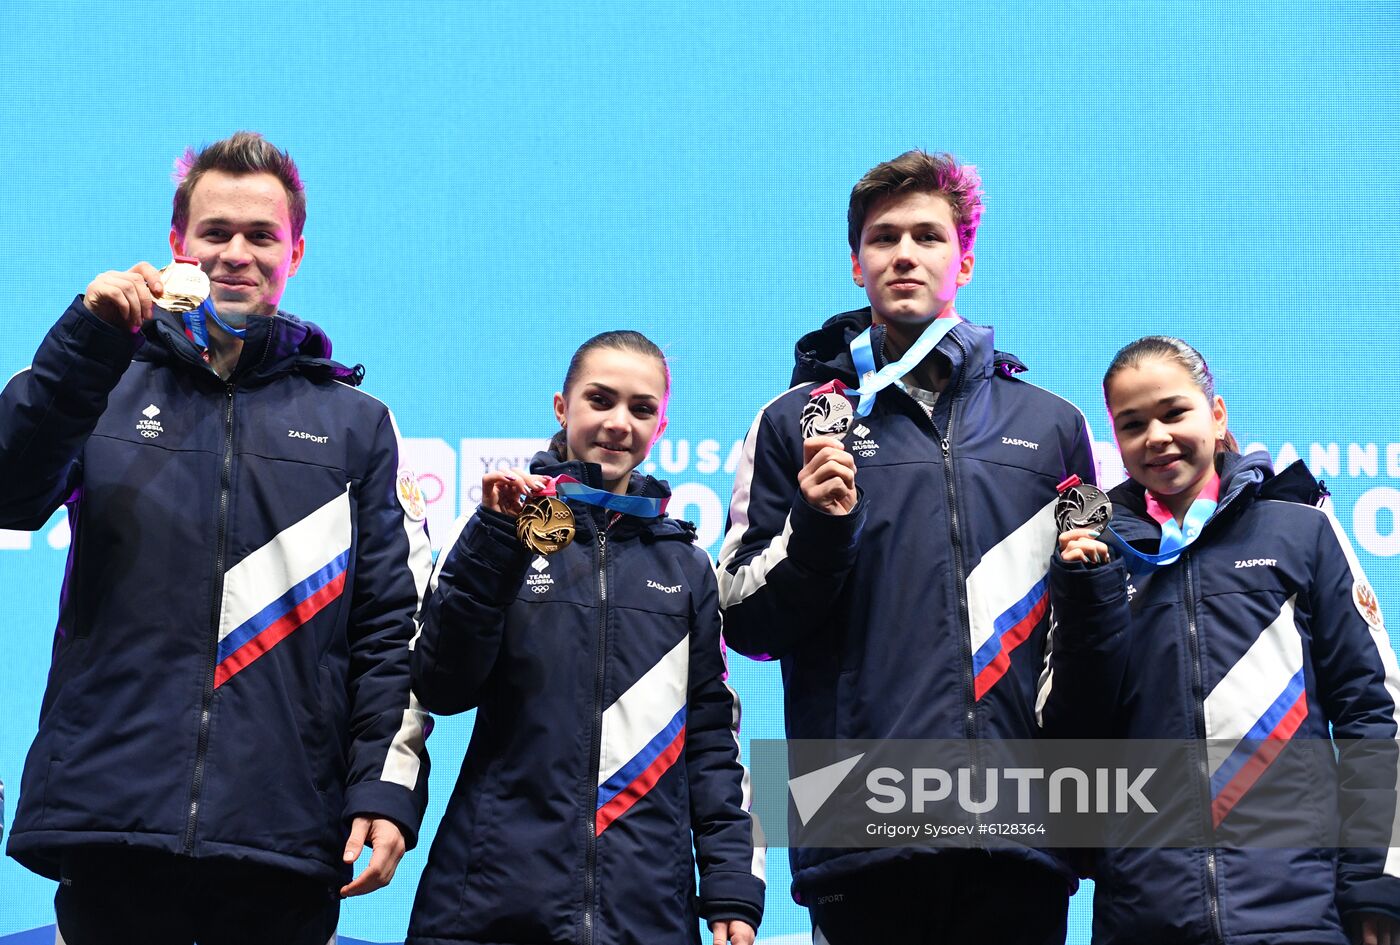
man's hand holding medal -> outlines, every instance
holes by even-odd
[[[163,296],[164,288],[160,272],[147,262],[140,262],[127,271],[108,271],[97,276],[87,287],[83,296],[83,303],[88,310],[114,327],[125,328],[133,332],[138,331],[143,323],[151,318],[155,300]]]
[[[804,464],[798,475],[799,487],[805,502],[827,514],[846,515],[855,507],[858,496],[855,483],[856,467],[853,456],[845,450],[842,438],[852,424],[854,412],[842,388],[834,387],[835,383],[815,389],[800,418],[803,446]]]
[[[153,307],[157,305],[173,313],[189,312],[199,307],[210,296],[210,281],[195,258],[177,257],[162,270],[157,270],[148,262],[140,262],[127,271],[110,271],[102,273],[89,284],[84,293],[83,302],[89,311],[116,327],[124,327],[135,333],[153,314]]]

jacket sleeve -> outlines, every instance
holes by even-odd
[[[1037,719],[1046,736],[1065,738],[1111,738],[1131,640],[1126,567],[1116,553],[1108,564],[1096,566],[1064,562],[1057,551],[1053,553],[1050,568],[1051,616],[1047,663],[1041,677],[1037,701]]]
[[[476,707],[499,654],[507,612],[521,586],[529,559],[528,552],[515,537],[513,520],[502,514],[479,508],[466,522],[455,542],[445,548],[425,609],[422,633],[413,654],[413,685],[418,697],[431,712],[444,715],[460,713]]]
[[[1400,672],[1371,587],[1339,522],[1329,513],[1319,535],[1311,598],[1312,659],[1317,678],[1319,700],[1333,726],[1333,734],[1339,745],[1339,790],[1343,840],[1338,869],[1338,906],[1343,915],[1365,912],[1385,913],[1400,919],[1400,848],[1379,845],[1382,840],[1392,845],[1396,810],[1397,738],[1400,733]]]
[[[758,414],[746,438],[742,462],[736,474],[726,534],[720,553],[719,590],[727,643],[741,653],[759,659],[781,658],[803,642],[804,634],[825,625],[857,553],[867,506],[863,494],[847,515],[829,515],[809,505],[800,493],[796,479],[801,467],[801,443],[795,423],[788,434],[780,431],[769,416],[770,405]]]
[[[1088,432],[1087,422],[1082,413],[1075,408],[1076,424],[1072,441],[1067,454],[1065,476],[1078,475],[1082,482],[1091,485],[1097,485],[1097,466]]]
[[[349,673],[350,729],[345,817],[373,816],[390,818],[400,826],[410,849],[415,845],[427,799],[429,761],[426,753],[427,715],[413,697],[410,688],[410,666],[419,610],[429,577],[431,552],[424,520],[410,516],[398,499],[398,433],[392,414],[385,410],[370,447],[367,469],[359,486],[356,514],[357,542],[349,624],[350,669]]]
[[[0,395],[0,527],[35,531],[70,497],[81,481],[81,452],[107,405],[108,397],[125,372],[140,341],[140,336],[110,325],[88,311],[78,297],[43,339],[31,367],[13,376]]]
[[[1057,543],[1052,546],[1049,576],[1051,595],[1051,629],[1046,638],[1036,704],[1037,722],[1047,736],[1076,738],[1107,737],[1121,681],[1127,649],[1126,629],[1128,618],[1125,569],[1116,557],[1110,566],[1093,568],[1077,563],[1067,565],[1060,560]],[[1077,475],[1084,484],[1097,485],[1097,468],[1085,418],[1079,409],[1071,407],[1074,421],[1062,445],[1064,460],[1063,479]]]
[[[763,914],[765,848],[756,844],[757,822],[750,811],[750,783],[748,770],[740,763],[738,739],[740,706],[737,694],[728,686],[720,630],[720,618],[714,574],[708,566],[704,568],[703,591],[697,596],[690,639],[689,692],[686,727],[685,758],[690,796],[691,822],[700,875],[700,914],[707,920],[742,920],[757,928]]]

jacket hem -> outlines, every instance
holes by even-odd
[[[172,834],[135,834],[117,831],[76,831],[40,830],[11,834],[6,853],[27,869],[49,879],[59,880],[63,852],[83,847],[125,847],[177,854],[183,853],[181,836]],[[234,860],[284,870],[339,886],[348,875],[345,866],[235,844],[200,841],[196,846],[193,858]]]

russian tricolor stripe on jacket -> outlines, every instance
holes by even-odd
[[[659,779],[677,760],[684,745],[689,665],[689,638],[688,634],[612,704],[603,713],[595,831],[599,834],[649,792]]]
[[[224,585],[224,604],[221,615],[215,686],[224,684],[336,600],[343,593],[351,541],[349,489],[298,522],[286,528],[264,546],[251,553],[226,573]]]
[[[1045,550],[1053,546],[1056,536],[1052,501],[984,554],[967,581],[975,698],[981,699],[1009,669],[1012,652],[1025,641],[1044,616],[1048,606],[1048,586],[1046,578],[1050,560]]]
[[[1276,758],[1283,745],[1296,731],[1308,713],[1304,682],[1302,640],[1295,624],[1295,595],[1285,602],[1278,615],[1259,635],[1242,658],[1224,676],[1203,702],[1211,772],[1212,816],[1217,826]]]

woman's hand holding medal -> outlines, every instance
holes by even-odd
[[[481,506],[489,510],[513,517],[518,517],[526,501],[535,493],[545,489],[546,479],[516,468],[491,472],[483,476]]]
[[[1104,563],[1110,560],[1109,550],[1107,545],[1097,539],[1099,532],[1093,529],[1077,528],[1062,533],[1059,537],[1059,551],[1061,559],[1067,563],[1080,562],[1091,565]]]
[[[483,477],[481,507],[516,519],[517,537],[526,548],[537,554],[549,555],[567,546],[573,540],[575,529],[573,514],[568,505],[556,496],[550,479],[517,468],[489,473]]]
[[[855,507],[858,497],[855,483],[856,465],[853,457],[844,447],[840,439],[833,436],[813,436],[803,441],[804,465],[798,474],[798,483],[802,495],[808,504],[827,514],[846,515]]]
[[[1108,562],[1110,558],[1109,547],[1098,539],[1112,518],[1112,505],[1107,495],[1095,486],[1084,484],[1077,475],[1072,475],[1057,486],[1059,496],[1054,511],[1056,526],[1059,530],[1059,551],[1061,559],[1066,563],[1081,562],[1091,566]]]

